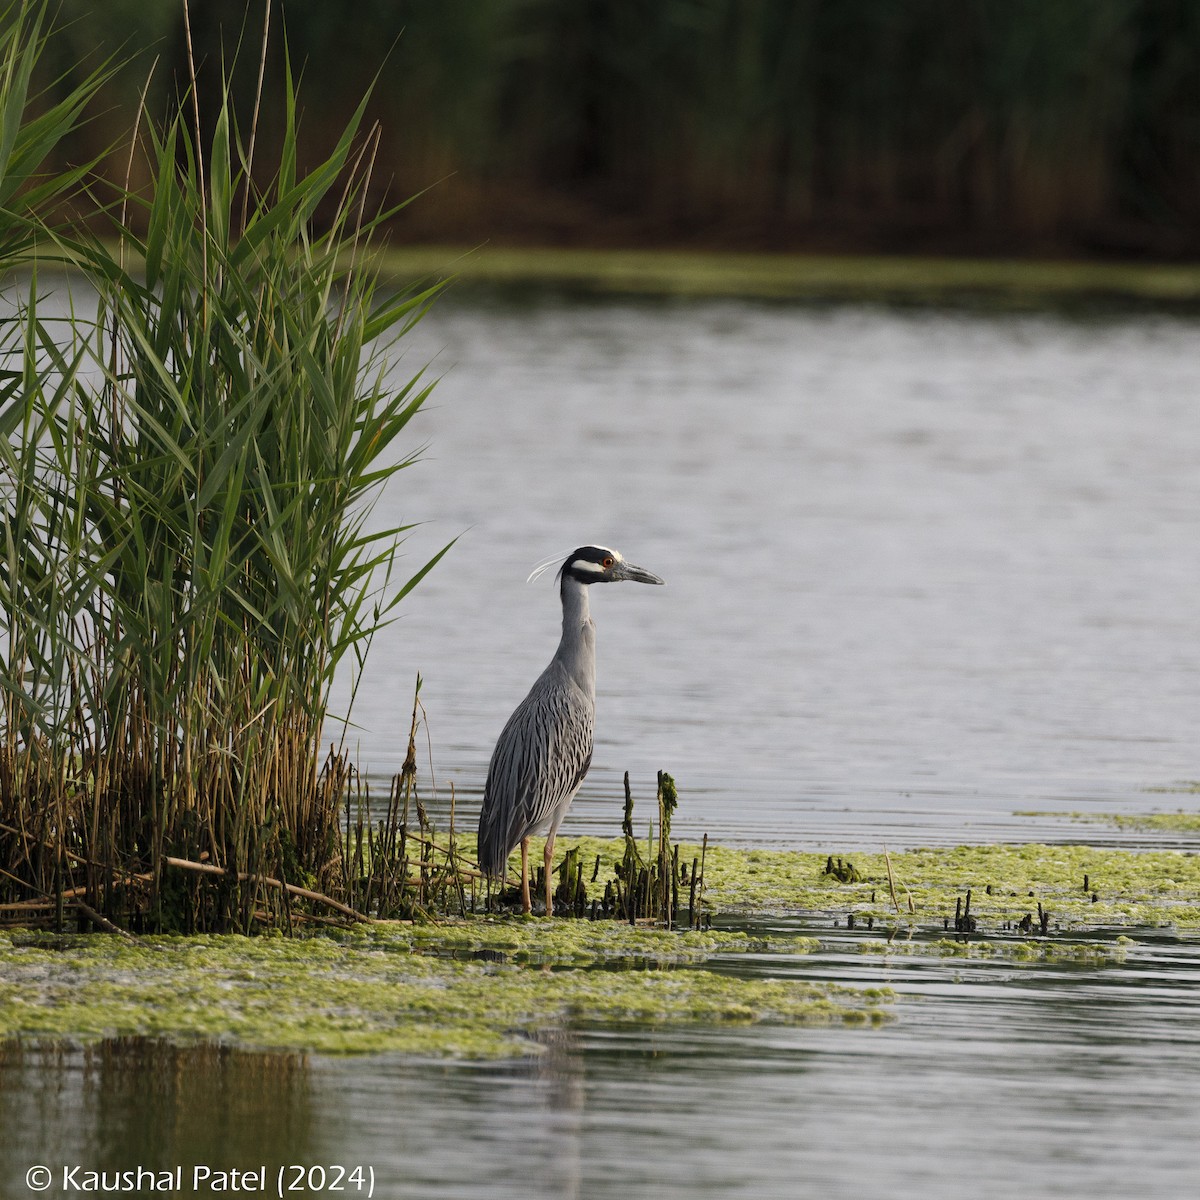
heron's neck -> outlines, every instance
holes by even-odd
[[[595,676],[595,643],[594,626],[589,614],[588,586],[568,577],[563,579],[561,589],[563,612],[563,631],[556,657],[588,696],[594,696]]]

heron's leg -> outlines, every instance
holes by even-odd
[[[522,838],[521,843],[521,881],[523,912],[527,914],[531,913],[531,905],[529,887],[528,856],[528,838]]]
[[[545,866],[544,875],[545,885],[546,917],[552,917],[553,913],[552,895],[553,891],[551,871],[551,867],[555,838],[555,831],[551,830],[547,837],[544,852],[544,862]]]

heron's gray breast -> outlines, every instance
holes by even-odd
[[[553,822],[574,795],[589,768],[593,751],[594,701],[564,672],[555,671],[554,663],[513,716],[511,738],[503,738],[511,752],[507,766],[520,820],[527,834]]]

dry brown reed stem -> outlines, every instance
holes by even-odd
[[[64,857],[81,866],[103,870],[107,869],[105,865],[77,854],[63,847],[58,847],[52,842],[37,838],[27,832],[0,821],[0,830],[22,838],[25,842],[36,844],[60,853]],[[152,875],[118,871],[127,881],[150,882]],[[86,887],[78,887],[61,892],[64,897],[69,897],[87,889]],[[4,871],[0,873],[14,879],[25,887],[33,887],[26,881],[17,879]]]
[[[898,901],[890,858],[886,846],[883,850],[887,872],[890,893],[893,904],[897,913],[901,913],[901,907]]]
[[[268,49],[270,38],[271,0],[264,5],[264,24],[260,52],[260,56],[253,111],[251,120],[246,159],[246,178],[242,196],[241,229],[246,228],[249,196],[253,185],[253,167],[257,133],[260,117],[262,96]]]
[[[409,833],[408,840],[425,845],[444,854],[449,858],[458,859],[459,851],[449,849],[430,839]],[[455,872],[462,877],[480,879],[487,878],[482,872],[466,867],[456,866]]]
[[[60,916],[63,907],[75,907],[98,927],[131,940],[136,940],[133,935],[117,926],[79,898],[79,893],[87,891],[86,887],[77,887],[65,891],[60,889],[53,897],[42,894],[44,898],[39,900],[0,904],[0,912],[11,913],[15,916],[41,911],[48,911]],[[0,868],[0,874],[26,887],[33,886]]]
[[[902,911],[897,899],[893,880],[891,864],[887,849],[884,847],[883,851],[888,872],[889,884],[893,902],[898,914]],[[909,914],[915,914],[915,905],[910,891],[902,879],[901,886],[905,889]]]
[[[406,755],[400,774],[400,786],[403,793],[403,806],[401,818],[401,826],[406,829],[410,811],[410,801],[413,796],[417,768],[416,759],[415,742],[418,724],[418,712],[422,710],[419,699],[419,693],[421,681],[418,674],[417,686],[414,698]]]
[[[196,153],[196,168],[201,195],[205,193],[205,174],[202,147],[200,104],[197,83],[189,3],[185,0],[183,4],[186,54],[190,78]],[[208,281],[208,251],[209,247],[208,230],[208,205],[202,205],[200,209],[200,220],[203,236],[201,244],[202,252],[202,271],[203,287],[200,299],[206,326],[209,300]]]
[[[374,923],[374,919],[324,894],[281,881],[277,879],[246,872],[237,872],[238,881],[263,885],[323,904],[343,913],[361,923]],[[171,856],[164,856],[162,862],[166,865],[207,875],[228,876],[229,872],[223,868],[210,864],[200,863]]]
[[[82,901],[75,899],[70,903],[97,926],[107,932],[115,934],[129,941],[138,941],[135,935],[121,928],[112,922]]]
[[[126,162],[123,194],[120,211],[120,228],[127,228],[127,216],[133,167],[140,136],[141,122],[146,110],[147,97],[158,61],[157,56],[152,63],[141,91],[135,117],[135,125],[130,137],[129,154]],[[122,237],[119,246],[119,262],[124,269],[126,261],[126,238]],[[117,352],[117,339],[113,337],[113,355]]]
[[[68,902],[87,891],[86,886],[81,886],[65,889],[60,893],[55,893],[55,898],[47,897],[46,899],[0,903],[0,909],[13,908],[19,908],[26,905],[54,904],[59,894]],[[0,873],[26,887],[30,886],[7,872]],[[144,881],[149,881],[150,877],[145,875]]]

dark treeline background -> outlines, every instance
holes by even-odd
[[[381,124],[377,186],[395,199],[431,187],[396,225],[396,239],[1176,257],[1200,253],[1200,3],[1197,0],[276,0],[272,33],[285,34],[293,62],[301,72],[307,151],[315,158],[378,70],[370,115]],[[68,77],[115,52],[132,58],[108,86],[97,114],[69,150],[76,156],[104,154],[106,172],[123,178],[136,100],[153,60],[158,62],[147,97],[153,116],[164,114],[187,78],[182,0],[61,0],[60,32],[48,70]],[[248,126],[257,69],[264,0],[192,0],[193,39],[210,99],[222,60],[229,62],[241,37],[235,90]],[[269,64],[260,146],[279,124],[271,81],[283,70],[283,36],[275,36]]]

